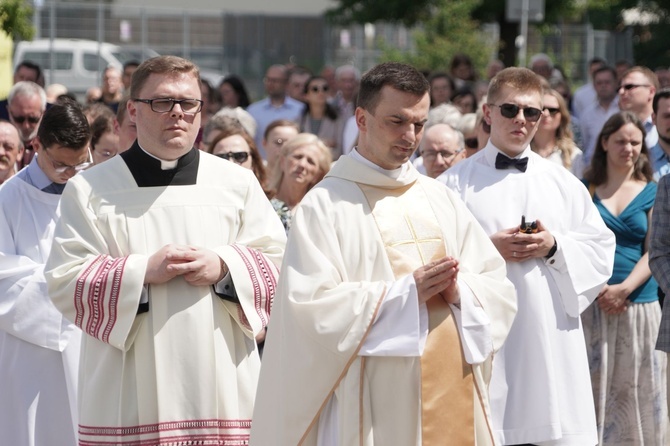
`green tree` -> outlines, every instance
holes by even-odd
[[[423,25],[425,36],[420,33],[416,36],[418,53],[447,45],[435,36],[443,36],[448,40],[459,41],[463,52],[469,52],[468,38],[460,35],[464,33],[477,34],[472,32],[471,24],[497,22],[500,27],[500,37],[498,55],[507,66],[516,64],[516,49],[514,43],[519,31],[519,24],[507,22],[505,18],[505,0],[493,0],[335,0],[339,4],[327,13],[328,18],[340,24],[383,21],[403,24],[407,26]],[[670,0],[545,0],[545,23],[537,26],[541,30],[550,30],[550,25],[567,22],[591,22],[595,29],[621,31],[625,27],[622,12],[627,9],[635,8],[655,15],[658,19],[657,23],[634,26],[634,48],[637,62],[653,67],[660,65],[670,65],[670,55],[665,43],[670,26]],[[466,17],[455,15],[449,16],[450,11],[468,7],[471,13]],[[446,11],[447,19],[444,26],[439,23],[440,11]],[[458,16],[457,27],[452,27],[454,20],[448,20]],[[422,48],[427,43],[429,48]],[[440,34],[439,30],[448,32]]]
[[[453,56],[458,53],[467,54],[473,61],[476,68],[481,72],[489,60],[492,49],[491,45],[485,41],[479,30],[479,24],[471,19],[472,10],[477,6],[479,0],[444,1],[441,5],[431,7],[432,13],[427,15],[420,26],[414,32],[415,51],[408,53],[404,53],[392,47],[384,46],[384,59],[401,61],[409,63],[420,69],[428,71],[439,70],[446,70]]]
[[[31,21],[32,9],[26,4],[25,0],[0,0],[0,29],[10,36],[15,40],[21,39],[26,40],[32,39],[34,32]]]
[[[418,0],[410,2],[406,0],[337,0],[338,6],[328,11],[327,16],[336,23],[344,24],[382,21],[400,23],[410,26],[423,24],[427,34],[427,40],[431,42],[433,36],[443,36],[450,40],[459,41],[465,44],[461,51],[466,52],[471,46],[470,42],[477,42],[479,34],[476,29],[478,23],[495,22],[499,23],[501,29],[499,55],[507,65],[515,65],[516,50],[514,44],[520,26],[516,23],[510,23],[505,21],[505,0]],[[554,0],[545,2],[546,17],[549,22],[578,16],[584,7],[584,0]],[[607,0],[595,0],[603,2]]]

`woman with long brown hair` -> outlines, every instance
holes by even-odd
[[[604,221],[617,237],[613,274],[594,303],[582,313],[582,317],[591,373],[600,445],[665,445],[667,418],[666,393],[666,354],[655,349],[662,311],[658,303],[658,284],[651,275],[648,259],[648,239],[649,227],[657,186],[653,181],[643,125],[634,113],[620,111],[609,118],[600,133],[590,167],[585,174],[585,182]]]

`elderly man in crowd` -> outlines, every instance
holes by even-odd
[[[426,175],[432,178],[436,178],[453,165],[465,158],[464,143],[464,138],[461,132],[444,123],[440,123],[432,126],[425,130],[424,137],[421,142],[420,149],[421,157]]]
[[[23,153],[24,148],[17,129],[10,123],[6,121],[0,121],[0,185],[17,173],[17,160],[21,158]]]
[[[34,154],[33,141],[37,133],[41,119],[47,107],[46,93],[44,89],[34,82],[28,81],[20,81],[13,86],[10,90],[8,98],[8,107],[9,121],[17,128],[24,146],[23,158],[19,159],[18,166],[19,169],[30,163]]]

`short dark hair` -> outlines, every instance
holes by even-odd
[[[374,67],[364,74],[361,80],[358,96],[358,106],[366,110],[371,113],[373,113],[379,101],[381,91],[384,86],[389,86],[394,89],[418,96],[422,96],[429,92],[430,85],[425,76],[415,68],[407,64],[396,62],[385,62]]]
[[[27,68],[32,70],[36,72],[36,81],[40,81],[39,80],[43,75],[42,69],[41,68],[38,64],[28,60],[24,60],[24,61],[19,62],[15,68],[14,73],[15,75],[19,70],[21,68]]]
[[[101,115],[94,120],[90,126],[91,132],[91,138],[90,145],[92,150],[95,151],[95,147],[98,143],[103,135],[107,133],[114,133],[114,117],[107,115]]]
[[[601,64],[605,65],[607,62],[603,58],[599,57],[593,57],[588,61],[589,66],[596,64]]]
[[[139,67],[141,64],[142,63],[138,60],[133,59],[126,61],[123,65],[123,70],[124,70],[129,67]]]
[[[87,119],[82,110],[81,106],[75,102],[66,100],[59,104],[55,104],[46,111],[43,116],[38,130],[37,135],[42,145],[45,149],[56,145],[76,151],[87,147],[91,138],[91,131]]]
[[[603,66],[595,70],[593,74],[593,78],[595,81],[595,77],[599,74],[603,73],[604,72],[608,72],[612,75],[615,80],[617,79],[617,75],[616,71],[613,67],[606,65]]]
[[[200,85],[200,76],[198,67],[192,61],[176,56],[168,55],[151,58],[140,64],[132,77],[130,89],[130,94],[131,98],[137,98],[142,88],[146,83],[151,74],[160,74],[176,76],[177,75],[191,73]]]
[[[439,71],[437,72],[433,72],[428,76],[428,80],[431,85],[434,80],[439,79],[446,79],[448,82],[453,92],[456,88],[453,78],[450,75],[443,71]]]
[[[670,88],[663,88],[656,93],[653,99],[652,105],[653,111],[656,114],[658,111],[658,104],[661,99],[666,99],[670,98]]]
[[[642,123],[635,113],[627,111],[620,111],[611,116],[605,123],[597,139],[593,156],[590,165],[584,174],[584,179],[596,186],[603,184],[607,181],[607,156],[602,143],[603,139],[607,139],[628,123],[633,124],[641,131],[642,137],[642,143],[640,155],[634,166],[633,179],[649,182],[653,180],[653,175],[645,139],[646,132]]]

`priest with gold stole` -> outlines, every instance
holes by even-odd
[[[356,119],[360,134],[358,148],[339,159],[325,179],[305,196],[296,213],[283,264],[268,334],[252,423],[251,445],[316,445],[320,446],[377,445],[493,445],[489,419],[488,384],[492,358],[505,339],[516,313],[516,294],[506,275],[504,260],[461,201],[443,185],[418,173],[408,160],[420,141],[429,110],[429,85],[422,74],[410,66],[398,63],[385,63],[372,68],[361,81]]]

